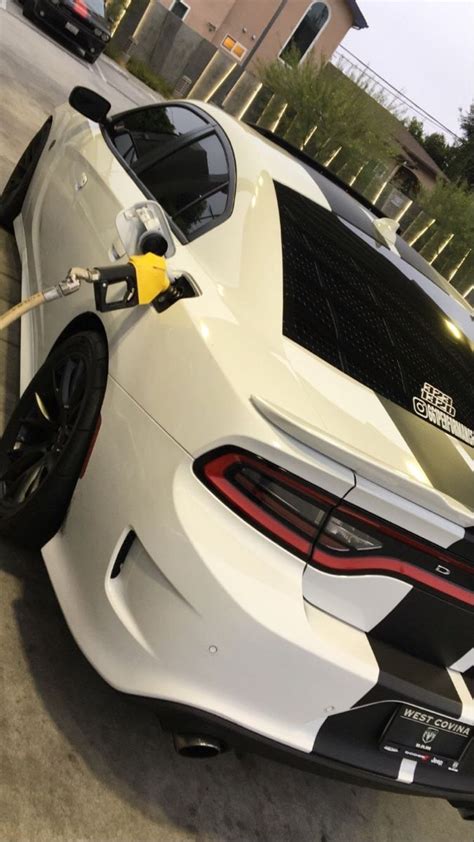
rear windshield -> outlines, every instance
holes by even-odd
[[[419,286],[349,229],[334,214],[286,186],[275,183],[281,226],[284,282],[283,334],[386,398],[435,424],[468,444],[474,444],[474,355],[468,340]]]
[[[86,6],[91,10],[100,16],[105,17],[105,12],[104,3],[100,0],[86,0]]]

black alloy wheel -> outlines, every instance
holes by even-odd
[[[52,118],[49,118],[33,138],[23,153],[8,180],[0,197],[0,225],[13,232],[13,223],[16,217],[20,214],[25,197],[41,154],[46,144],[51,128]]]
[[[40,547],[56,533],[64,518],[72,495],[98,426],[107,377],[107,351],[105,339],[98,333],[88,331],[71,336],[52,352],[26,389],[13,413],[0,443],[0,534],[31,547]]]

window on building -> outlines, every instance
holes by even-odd
[[[190,7],[185,3],[180,0],[174,0],[169,10],[174,13],[177,17],[183,20],[189,11]]]
[[[232,53],[233,56],[239,60],[244,56],[246,52],[246,48],[230,35],[227,35],[222,42],[222,46],[227,50]]]
[[[327,23],[329,16],[329,10],[326,4],[322,2],[314,2],[310,6],[281,51],[279,57],[284,61],[288,58],[291,53],[296,50],[299,54],[301,61],[312,46],[319,34]]]

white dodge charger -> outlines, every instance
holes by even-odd
[[[124,263],[130,255],[160,247],[179,294],[146,307],[98,314],[89,287],[22,319],[20,400],[4,433],[0,456],[0,532],[40,547],[64,615],[82,651],[108,683],[126,693],[151,698],[182,754],[207,756],[237,745],[253,747],[336,776],[392,790],[445,797],[467,817],[474,816],[474,331],[473,310],[361,197],[286,142],[240,123],[208,103],[168,102],[107,117],[108,104],[90,91],[75,89],[68,104],[58,109],[33,140],[9,180],[0,201],[1,222],[13,227],[21,256],[23,296],[59,281],[71,266]]]

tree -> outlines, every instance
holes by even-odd
[[[278,60],[259,66],[259,74],[264,85],[271,89],[281,103],[287,103],[294,114],[286,136],[295,144],[310,150],[313,155],[323,161],[341,149],[356,159],[388,160],[396,154],[397,147],[393,137],[395,126],[395,117],[385,106],[384,98],[374,90],[373,83],[361,73],[349,78],[332,64],[319,64],[310,58],[300,63],[298,50],[292,50],[290,54],[285,56],[285,62]],[[311,137],[311,144],[306,148],[307,137]]]
[[[433,133],[424,137],[424,141],[423,145],[426,151],[440,168],[445,172],[446,172],[449,166],[452,154],[452,147],[448,144],[444,135],[440,133]]]
[[[424,131],[424,127],[422,121],[414,117],[406,124],[408,129],[415,139],[422,145],[423,145],[425,137]]]
[[[469,111],[465,115],[461,114],[460,122],[461,128],[467,140],[472,140],[474,136],[474,102],[472,102]]]
[[[444,135],[440,133],[433,133],[426,135],[422,121],[416,118],[412,118],[406,125],[410,132],[440,168],[446,173],[451,163],[453,149],[448,143]]]
[[[460,125],[463,136],[461,140],[454,148],[449,170],[449,175],[454,178],[463,179],[468,183],[471,189],[474,189],[474,101],[466,114],[460,113]]]

